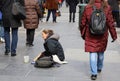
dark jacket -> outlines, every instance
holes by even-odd
[[[44,46],[45,50],[44,54],[48,56],[57,55],[60,60],[63,61],[64,61],[65,58],[63,49],[59,41],[58,42],[59,38],[59,35],[55,34],[49,37],[49,38],[45,40]]]
[[[27,29],[33,29],[38,28],[39,21],[39,17],[41,14],[41,13],[38,1],[36,0],[24,0],[25,2],[26,18],[24,21],[24,27]]]
[[[66,0],[66,1],[69,6],[69,12],[72,13],[72,12],[75,13],[76,11],[76,7],[79,2],[78,0]]]
[[[114,22],[112,15],[111,9],[109,5],[105,8],[106,22],[106,26],[107,28],[105,33],[103,34],[105,35],[95,36],[90,34],[89,25],[88,23],[90,22],[90,17],[92,13],[93,10],[91,5],[88,4],[85,8],[85,10],[84,10],[82,18],[80,27],[79,27],[81,32],[81,36],[85,39],[85,51],[88,52],[104,52],[106,50],[108,39],[108,31],[109,31],[113,40],[116,40],[117,38],[117,34],[115,29]],[[95,1],[95,5],[97,8],[101,8],[101,2],[99,2],[96,0]]]
[[[113,11],[119,11],[119,0],[108,0],[108,2],[111,7]]]
[[[3,25],[4,27],[8,27],[17,28],[21,26],[21,21],[20,20],[15,18],[12,14],[12,5],[14,1],[14,0],[2,0],[2,3],[1,10],[3,14]],[[19,1],[22,5],[24,5],[24,1],[22,0],[17,0],[15,1]]]

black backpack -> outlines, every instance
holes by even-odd
[[[106,18],[105,14],[103,10],[103,7],[99,9],[96,8],[96,6],[93,6],[93,11],[91,16],[89,25],[90,31],[91,34],[94,35],[103,35],[105,33],[106,29]]]
[[[34,66],[40,68],[47,68],[52,67],[54,63],[51,56],[44,56],[42,57],[37,59],[35,62]]]

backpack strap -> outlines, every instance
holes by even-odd
[[[94,11],[97,9],[95,5],[92,6],[92,7]]]
[[[93,10],[96,10],[97,9],[95,5],[92,6]],[[100,10],[104,11],[104,10],[103,6],[101,6]]]

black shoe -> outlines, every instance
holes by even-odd
[[[35,46],[33,44],[29,44],[29,47]]]
[[[96,80],[97,79],[97,75],[91,75],[91,80]]]
[[[55,21],[53,21],[53,23],[58,23]]]
[[[29,46],[29,43],[26,43],[26,46]]]
[[[8,55],[10,52],[10,50],[6,50],[5,53],[5,55]]]
[[[100,73],[101,73],[101,69],[98,69],[97,72]]]
[[[75,23],[75,21],[72,22]]]
[[[11,53],[12,58],[13,57],[16,56],[16,53]]]

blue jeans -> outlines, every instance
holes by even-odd
[[[103,66],[104,54],[104,52],[93,52],[95,53],[91,52],[90,53],[90,64],[91,74],[93,75],[97,75],[97,70],[99,70],[97,69],[102,70]]]
[[[16,52],[17,45],[18,39],[18,28],[12,28],[12,33],[11,31],[12,37],[12,44],[10,41],[10,27],[5,27],[4,31],[5,35],[5,49],[11,51],[11,54],[15,54]],[[10,45],[11,45],[11,46],[10,47]],[[10,48],[11,48],[11,49],[10,50]]]
[[[1,24],[0,27],[0,37],[4,38],[4,28]]]

